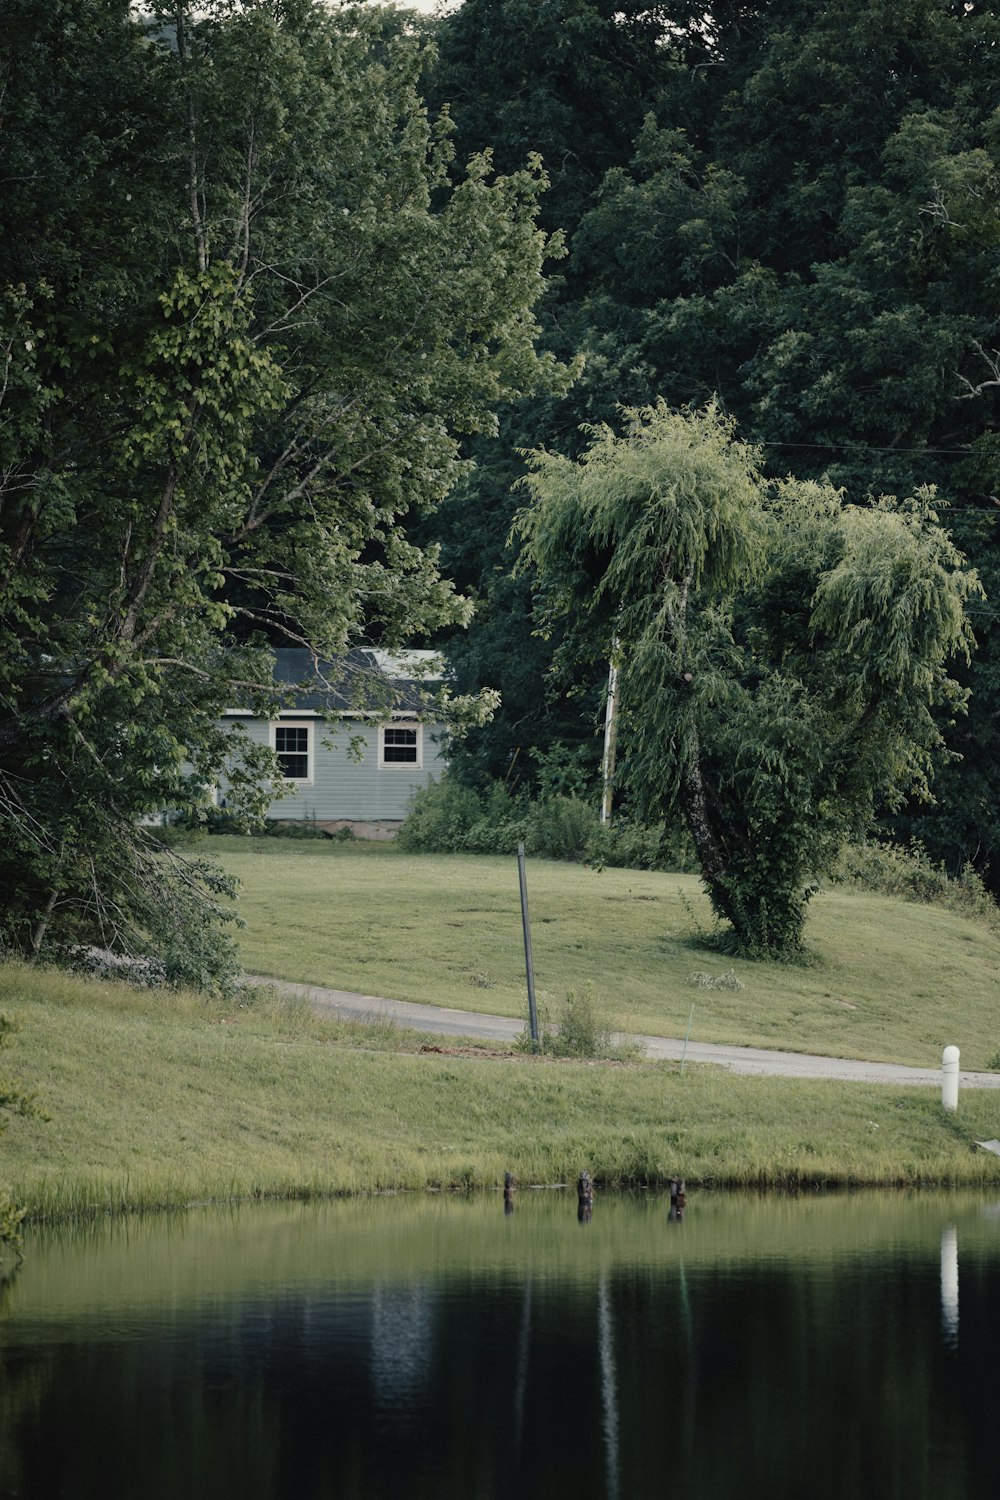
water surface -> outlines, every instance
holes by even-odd
[[[411,1497],[646,1500],[675,1493],[696,1500],[749,1496],[849,1500],[996,1495],[997,1352],[1000,1347],[1000,1204],[978,1193],[773,1199],[692,1193],[683,1222],[670,1219],[667,1198],[598,1196],[590,1222],[578,1223],[575,1193],[518,1192],[513,1215],[495,1198],[412,1197],[190,1213],[32,1237],[24,1265],[0,1300],[0,1495],[36,1498],[356,1500]]]

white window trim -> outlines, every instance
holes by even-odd
[[[314,719],[284,718],[270,722],[269,735],[270,748],[277,753],[276,740],[277,729],[303,729],[307,731],[307,758],[308,774],[305,778],[283,777],[287,783],[298,788],[314,785],[315,765],[315,736],[316,724]]]
[[[395,721],[378,727],[378,769],[393,772],[417,771],[423,769],[423,724],[412,721]],[[387,729],[392,730],[404,729],[416,731],[416,759],[411,761],[385,761],[385,733]]]

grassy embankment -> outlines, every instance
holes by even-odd
[[[595,995],[628,1031],[683,1037],[694,1001],[692,1038],[938,1067],[943,1045],[959,1045],[964,1068],[984,1069],[1000,1051],[1000,929],[937,907],[833,888],[814,898],[807,926],[810,957],[804,965],[735,961],[697,946],[713,925],[708,903],[695,876],[608,869],[599,874],[583,866],[529,860],[528,875],[536,981],[553,1009],[570,990],[592,984]],[[215,838],[206,845],[242,881],[243,951],[247,969],[272,977],[520,1017],[526,1008],[516,861],[478,856],[405,856],[389,845],[345,845],[265,839]],[[731,969],[742,989],[707,989],[692,981],[699,972],[718,980]]]
[[[51,1121],[15,1118],[0,1141],[0,1178],[37,1219],[202,1201],[446,1186],[494,1186],[510,1168],[522,1183],[572,1181],[584,1165],[606,1183],[659,1182],[673,1174],[716,1185],[996,1184],[1000,1161],[975,1149],[974,1140],[1000,1135],[1000,1094],[965,1090],[956,1118],[941,1112],[937,1090],[741,1078],[713,1069],[647,1063],[612,1065],[419,1053],[413,1038],[388,1026],[345,1027],[259,993],[229,1006],[184,995],[156,995],[9,964],[0,968],[0,1007],[21,1023],[7,1066],[37,1090]],[[671,893],[695,888],[675,877],[538,865],[531,871],[539,966],[553,992],[586,979],[630,1009],[635,1029],[670,1031],[696,998],[696,1033],[936,1063],[941,1036],[959,1042],[965,1065],[981,1065],[996,1042],[986,1001],[996,982],[999,941],[989,929],[935,910],[859,897],[824,897],[809,930],[817,954],[810,967],[747,966],[745,991],[702,991],[689,984],[690,972],[729,966],[686,945],[692,918]],[[390,852],[271,846],[260,856],[245,848],[231,862],[256,868],[246,885],[247,961],[296,977],[499,1010],[518,1010],[516,899],[502,891],[510,861],[406,861]],[[502,903],[503,921],[469,927]],[[501,968],[501,926],[511,955],[509,976]],[[283,951],[264,918],[285,927]],[[770,1028],[772,1013],[785,1018],[786,1031]],[[323,922],[306,905],[326,902]]]

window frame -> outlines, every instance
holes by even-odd
[[[278,757],[283,753],[303,753],[299,751],[291,752],[280,752],[277,747],[277,734],[279,730],[293,729],[306,731],[306,743],[307,773],[305,777],[293,777],[282,774],[284,781],[295,787],[310,786],[314,784],[315,757],[315,722],[301,718],[290,717],[272,721],[270,727],[270,747]]]
[[[414,771],[423,769],[423,726],[419,722],[409,721],[394,721],[388,724],[380,725],[378,731],[378,769],[390,771]],[[411,732],[415,734],[415,758],[411,760],[385,760],[385,737],[387,732],[400,730]]]

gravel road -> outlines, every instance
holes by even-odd
[[[301,984],[249,975],[250,982],[272,985],[281,992],[305,998],[318,1012],[356,1019],[391,1018],[400,1026],[447,1037],[513,1042],[525,1029],[523,1020],[402,1001],[319,986]],[[940,1068],[921,1068],[892,1064],[691,1041],[686,1048],[686,1061],[716,1064],[739,1074],[826,1079],[900,1085],[941,1086]],[[634,1039],[643,1044],[647,1058],[679,1060],[684,1052],[684,1041],[638,1034]],[[1000,1089],[1000,1073],[959,1072],[961,1087],[983,1089]]]

